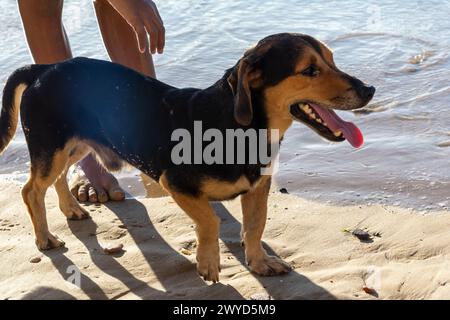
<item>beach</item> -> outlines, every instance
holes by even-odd
[[[240,59],[245,50],[267,35],[282,32],[299,32],[312,35],[330,45],[339,68],[377,87],[377,94],[367,107],[354,112],[338,112],[341,117],[358,125],[364,135],[365,145],[356,150],[347,143],[327,143],[306,126],[296,123],[286,133],[281,148],[279,171],[275,174],[269,200],[269,215],[263,239],[267,250],[292,265],[294,271],[284,276],[260,277],[247,270],[239,233],[242,220],[239,199],[213,205],[222,221],[220,239],[221,267],[220,282],[215,284],[203,281],[196,273],[195,260],[196,249],[194,224],[176,204],[136,170],[125,170],[117,175],[126,192],[126,201],[101,204],[85,204],[92,219],[69,222],[59,210],[55,191],[51,187],[46,198],[50,230],[66,242],[66,247],[40,253],[35,246],[33,231],[19,192],[28,176],[29,156],[21,128],[0,159],[0,299],[374,299],[450,299],[450,172],[448,168],[450,161],[450,85],[448,73],[450,66],[449,14],[450,4],[442,1],[411,1],[407,3],[385,0],[373,4],[357,0],[323,2],[315,0],[301,6],[295,0],[263,2],[256,0],[183,2],[171,1],[155,1],[165,22],[167,37],[165,54],[154,56],[157,78],[176,87],[209,87]],[[65,3],[63,18],[74,55],[108,60],[90,0],[75,0]],[[7,0],[0,7],[0,78],[0,90],[13,70],[32,61],[26,45],[15,0]],[[120,245],[124,248],[117,254],[105,254],[104,247]],[[355,230],[367,231],[369,239],[362,241],[353,234]]]
[[[248,299],[447,299],[450,295],[449,276],[450,221],[448,212],[437,212],[431,215],[422,215],[413,211],[383,205],[363,206],[331,206],[309,201],[273,190],[270,196],[267,226],[263,239],[268,252],[276,254],[293,266],[293,271],[284,276],[260,277],[250,273],[245,264],[239,233],[241,220],[240,203],[236,201],[213,204],[222,221],[220,239],[221,267],[220,282],[215,284],[205,282],[196,274],[195,259],[195,234],[192,222],[176,205],[170,197],[138,200],[129,199],[122,203],[88,206],[92,219],[81,221],[67,221],[59,211],[54,190],[50,190],[47,199],[48,217],[51,230],[67,243],[65,248],[42,252],[36,249],[29,222],[19,196],[20,186],[3,183],[0,187],[0,251],[2,258],[0,272],[0,299],[7,299]],[[356,228],[367,231],[373,240],[362,242],[348,231]],[[116,255],[105,254],[103,248],[109,244],[123,244],[123,250]],[[79,272],[79,283],[75,276]]]

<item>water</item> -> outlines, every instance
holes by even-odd
[[[334,50],[336,62],[340,68],[377,87],[376,97],[362,113],[340,113],[343,118],[353,121],[363,130],[366,142],[362,149],[354,150],[348,143],[332,144],[324,141],[304,126],[296,124],[287,132],[281,151],[281,169],[275,180],[277,184],[302,197],[341,204],[358,203],[384,203],[425,210],[440,209],[450,207],[450,172],[447,168],[450,162],[450,93],[449,68],[450,36],[450,1],[293,1],[262,1],[258,0],[214,1],[186,1],[167,0],[156,1],[167,30],[166,49],[164,55],[155,57],[158,78],[175,86],[207,87],[221,77],[225,69],[233,65],[246,49],[267,35],[279,32],[300,32],[309,34],[324,41]],[[91,0],[72,0],[65,3],[64,20],[74,55],[108,59],[97,26]],[[0,6],[0,83],[4,84],[8,74],[18,67],[31,61],[24,39],[15,0],[4,0]],[[0,178],[22,181],[26,175],[28,158],[22,135],[19,131],[13,143],[0,159]],[[135,179],[133,174],[124,181],[125,186]]]

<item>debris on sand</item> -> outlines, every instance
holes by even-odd
[[[361,241],[370,241],[372,238],[370,234],[368,232],[361,229],[354,229],[351,233],[352,235],[356,237]]]
[[[41,257],[37,256],[36,257],[32,257],[29,261],[31,263],[37,263],[41,262]]]
[[[373,242],[373,236],[377,237],[381,237],[381,234],[379,233],[371,234],[368,232],[364,230],[358,228],[354,229],[353,230],[349,228],[346,228],[342,230],[342,232],[351,234],[353,236],[357,238],[362,242]]]
[[[180,252],[185,255],[192,255],[192,251],[189,250],[185,248],[181,248]]]
[[[365,293],[371,295],[375,297],[378,297],[378,294],[376,290],[372,288],[365,286],[361,289],[365,292]]]
[[[104,253],[109,254],[116,254],[122,252],[123,248],[123,244],[119,243],[121,244],[109,244],[104,248],[103,249]]]
[[[286,188],[282,188],[278,190],[280,191],[279,192],[283,194],[289,194],[289,193]]]

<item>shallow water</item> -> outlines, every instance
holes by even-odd
[[[287,133],[281,151],[281,169],[275,178],[278,184],[303,197],[342,204],[355,203],[383,203],[428,210],[450,207],[450,171],[446,169],[450,163],[450,115],[447,111],[450,106],[449,56],[450,42],[450,1],[444,1],[280,1],[241,0],[231,1],[186,1],[166,0],[157,2],[167,30],[167,43],[164,55],[155,57],[158,78],[175,86],[205,87],[216,81],[242,54],[244,50],[266,35],[285,31],[307,33],[324,41],[334,50],[336,62],[340,68],[377,87],[377,92],[373,102],[360,113],[339,113],[347,120],[354,121],[364,133],[366,142],[363,148],[355,151],[348,143],[332,144],[324,141],[304,126],[296,123]],[[64,20],[74,54],[107,59],[90,0],[72,0],[65,3]],[[24,39],[15,0],[4,0],[0,5],[0,82],[2,87],[7,76],[16,68],[31,61]],[[28,158],[22,134],[18,133],[13,143],[0,159],[0,179],[24,181],[26,175]],[[122,174],[125,187],[136,180],[134,173]]]

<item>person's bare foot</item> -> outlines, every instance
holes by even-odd
[[[89,155],[79,162],[75,172],[70,181],[70,189],[73,195],[81,202],[107,202],[108,200],[121,201],[125,199],[125,193],[114,176],[103,168],[92,155]]]

